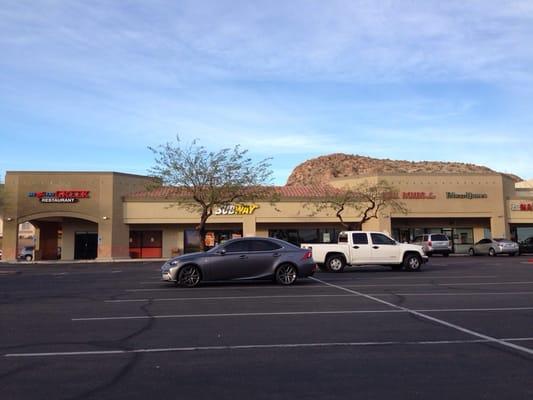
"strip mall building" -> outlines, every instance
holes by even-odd
[[[28,221],[35,226],[35,260],[56,259],[69,260],[84,259],[164,258],[198,249],[199,239],[195,227],[199,220],[199,215],[171,201],[168,189],[146,190],[152,181],[148,177],[111,172],[8,172],[5,179],[6,203],[3,218],[3,259],[9,261],[15,260],[19,249],[19,225]],[[364,224],[363,229],[384,231],[401,241],[408,241],[422,233],[442,232],[452,238],[455,253],[464,253],[475,242],[485,237],[503,237],[520,240],[533,235],[533,188],[515,188],[515,182],[504,174],[489,173],[485,174],[389,174],[337,179],[327,182],[333,186],[356,185],[363,180],[374,182],[385,180],[396,188],[408,211],[405,215],[387,213]],[[208,222],[207,244],[212,245],[230,238],[242,236],[275,236],[295,243],[335,241],[338,233],[342,228],[334,212],[325,210],[317,213],[310,204],[322,195],[320,187],[279,186],[280,199],[274,204],[259,202],[251,204],[234,204],[218,209]],[[343,213],[345,220],[355,222],[359,219],[355,211],[348,209]]]

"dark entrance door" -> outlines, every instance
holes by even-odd
[[[97,256],[97,250],[98,234],[90,232],[76,232],[75,236],[75,240],[74,259],[95,259]]]

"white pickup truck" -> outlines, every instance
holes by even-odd
[[[400,243],[381,232],[353,231],[344,231],[339,233],[338,244],[301,244],[302,248],[311,249],[313,258],[321,268],[334,272],[342,272],[346,265],[352,266],[371,265],[387,265],[395,270],[404,269],[408,271],[419,271],[423,263],[429,261],[421,246]]]

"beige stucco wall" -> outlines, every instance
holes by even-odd
[[[506,203],[508,218],[508,222],[514,224],[522,224],[533,223],[533,211],[529,211],[529,207],[533,208],[533,196],[527,198],[513,198],[509,199]],[[526,206],[524,210],[516,209],[517,205],[519,207],[524,204]]]
[[[151,180],[146,177],[110,172],[26,172],[8,171],[5,179],[6,201],[4,217],[4,260],[15,260],[18,246],[18,224],[28,221],[55,221],[59,222],[90,221],[97,224],[99,237],[98,244],[98,258],[105,259],[125,257],[129,257],[129,228],[122,220],[122,196],[132,192],[146,190]],[[85,190],[90,192],[89,198],[83,198],[74,203],[41,203],[38,198],[27,196],[31,192],[55,192],[62,190]],[[66,253],[61,255],[63,259],[68,259],[72,252],[64,246]]]
[[[514,188],[514,183],[508,178],[500,174],[470,174],[466,175],[444,174],[440,175],[404,174],[382,174],[384,175],[354,178],[341,178],[331,181],[334,186],[340,187],[357,185],[365,181],[376,182],[380,179],[384,180],[397,189],[400,198],[408,209],[408,217],[413,218],[490,218],[490,227],[493,236],[509,237],[509,227],[506,221],[507,212],[506,197],[512,195]],[[460,199],[447,197],[447,192],[485,194],[487,198]],[[403,192],[422,192],[433,198],[419,199],[402,199]],[[380,228],[387,225],[383,222],[372,222],[373,226]],[[406,215],[391,213],[391,217],[403,217]]]

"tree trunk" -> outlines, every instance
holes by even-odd
[[[207,220],[208,219],[210,215],[207,209],[203,209],[202,212],[200,222],[196,229],[198,230],[201,242],[200,241],[200,245],[201,251],[206,251],[205,239],[206,235],[206,228],[205,228]]]

